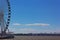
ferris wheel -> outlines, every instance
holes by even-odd
[[[0,0],[0,30],[1,38],[5,37],[9,37],[5,34],[8,34],[6,32],[9,26],[10,21],[11,17],[11,9],[9,0]],[[7,36],[2,36],[2,35],[6,35]]]

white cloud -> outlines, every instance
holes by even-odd
[[[50,24],[43,23],[39,23],[27,24],[23,24],[15,23],[12,25],[17,26],[49,26]]]
[[[35,29],[27,28],[23,28],[15,30],[18,32],[15,33],[39,33],[39,31]],[[17,30],[18,30],[19,31],[17,31]]]
[[[40,29],[28,28],[17,28],[19,29],[14,28],[10,28],[10,31],[16,33],[60,33],[60,30],[59,32],[60,29],[54,29],[55,30],[49,29]]]
[[[13,31],[15,33],[60,33],[60,31],[56,30],[50,30],[44,29],[46,30],[41,30],[30,28],[21,28],[19,29],[13,29],[15,30],[11,29],[11,31]]]
[[[14,26],[21,26],[22,24],[17,23],[13,23]]]
[[[39,23],[36,23],[32,24],[24,24],[27,26],[49,26],[50,24]]]

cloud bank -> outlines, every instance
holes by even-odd
[[[52,34],[56,33],[60,33],[60,32],[57,28],[57,30],[48,30],[50,29],[46,30],[48,29],[42,30],[44,29],[40,30],[32,28],[22,28],[18,29],[14,28],[16,29],[11,30],[13,29],[9,29],[15,33],[54,33]]]
[[[14,26],[49,26],[50,24],[43,23],[39,23],[27,24],[23,24],[17,23],[13,23]]]
[[[20,33],[39,33],[39,31],[35,29],[27,28],[21,28],[23,29],[19,29]]]

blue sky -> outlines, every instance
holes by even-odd
[[[12,31],[15,33],[42,33],[40,32],[44,33],[47,32],[47,33],[51,32],[55,32],[60,33],[59,29],[60,31],[60,0],[10,0],[11,7],[12,13],[11,17],[12,15],[11,20],[11,22],[9,27],[11,32]]]

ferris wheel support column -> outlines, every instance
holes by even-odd
[[[0,14],[0,22],[1,32],[3,35],[4,27],[5,29],[4,20],[4,16],[3,11],[0,10],[1,11]]]

